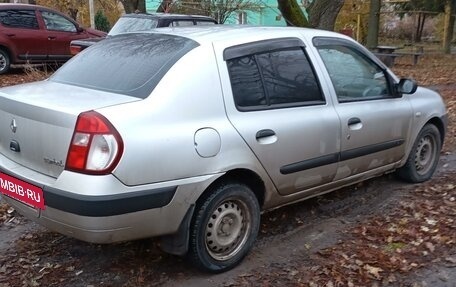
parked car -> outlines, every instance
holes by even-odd
[[[101,37],[107,34],[104,32],[88,28],[83,28],[77,23],[68,17],[56,11],[42,6],[23,4],[2,4],[0,6],[0,74],[6,73],[12,65],[31,63],[58,63],[66,61],[72,56],[70,52],[70,44],[71,40],[80,39],[90,37]]]
[[[132,14],[128,14],[121,16],[111,29],[106,37],[110,37],[116,35],[124,33],[133,32],[149,31],[156,28],[167,27],[183,27],[197,25],[212,25],[217,24],[217,21],[211,17],[198,15],[188,15],[165,13],[149,13],[145,14],[141,13],[136,13]],[[77,40],[71,42],[71,52],[75,55],[90,46],[104,39],[105,38],[91,38],[87,39]]]
[[[110,37],[70,60],[47,80],[0,89],[0,189],[6,201],[23,215],[53,230],[88,242],[107,243],[161,235],[161,247],[169,253],[186,256],[196,266],[212,272],[226,271],[238,264],[254,244],[260,225],[260,212],[299,201],[377,176],[394,171],[404,180],[415,183],[428,180],[436,169],[447,123],[446,109],[438,93],[416,85],[412,80],[398,78],[369,51],[348,37],[328,31],[285,27],[230,27],[223,25],[205,28],[161,29],[148,33],[131,33]]]

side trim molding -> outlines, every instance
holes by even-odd
[[[302,161],[289,164],[281,167],[279,172],[282,174],[289,174],[301,171],[318,167],[352,159],[374,153],[390,149],[404,144],[405,140],[403,139],[397,139],[399,140],[394,140],[361,147],[340,152],[326,155]]]

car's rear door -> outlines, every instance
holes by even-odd
[[[46,33],[40,28],[38,20],[37,21],[36,11],[32,9],[22,9],[13,8],[9,9],[0,10],[0,32],[4,41],[3,45],[6,45],[18,59],[26,61],[27,60],[42,60],[47,58],[47,40]]]
[[[403,158],[405,154],[406,144],[413,118],[412,108],[407,98],[397,94],[394,90],[393,79],[384,68],[371,58],[361,48],[347,40],[342,40],[338,38],[314,38],[313,42],[317,49],[332,81],[337,101],[335,107],[341,121],[341,147],[340,162],[336,179],[339,179],[359,174],[397,162]]]
[[[318,80],[319,72],[314,69],[305,50],[303,42],[297,38],[282,38],[254,42],[247,44],[233,46],[225,49],[215,44],[228,118],[266,170],[281,194],[289,194],[324,184],[332,180],[336,172],[340,138],[340,122],[332,104],[324,95],[324,91]]]

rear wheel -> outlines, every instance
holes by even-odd
[[[215,273],[226,271],[236,266],[245,256],[251,248],[256,238],[259,229],[260,215],[260,209],[257,198],[251,190],[245,185],[237,183],[226,183],[215,188],[208,197],[198,204],[191,226],[190,233],[190,240],[188,257],[190,261],[198,267],[203,270]]]
[[[5,50],[1,49],[0,50],[0,74],[4,74],[5,73],[9,70],[10,66],[10,59],[8,54]]]
[[[427,124],[421,130],[416,139],[405,165],[398,170],[397,173],[401,178],[409,182],[416,183],[425,181],[431,178],[437,166],[439,158],[439,154],[441,149],[441,140],[440,133],[436,126],[431,124]]]

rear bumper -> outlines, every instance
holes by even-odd
[[[64,171],[58,179],[49,180],[45,183],[33,180],[32,173],[29,169],[26,177],[3,167],[0,157],[0,171],[24,181],[42,188],[45,206],[43,210],[31,207],[21,202],[7,196],[2,197],[22,215],[52,230],[84,241],[96,243],[108,243],[173,234],[178,231],[179,227],[187,212],[199,196],[220,174],[209,175],[152,184],[131,187],[123,185],[113,175],[103,176],[90,176]]]
[[[164,207],[171,202],[177,189],[177,186],[172,186],[113,195],[95,196],[76,194],[44,186],[43,190],[46,206],[76,215],[92,217],[103,217],[119,215],[151,209]]]

